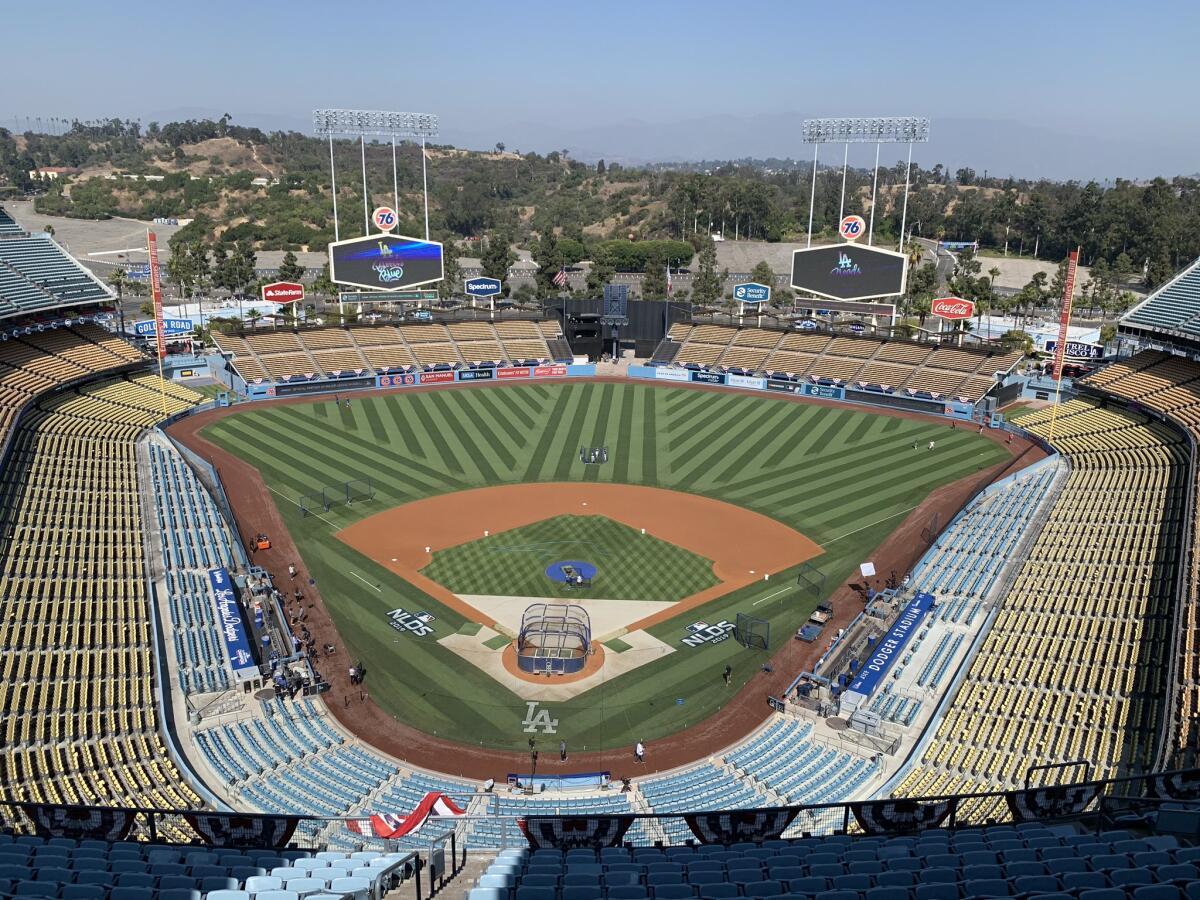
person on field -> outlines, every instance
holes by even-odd
[[[567,749],[565,740],[560,740],[560,762],[567,762]]]
[[[727,664],[724,669],[723,676],[724,682],[728,687],[731,683],[732,666]]]
[[[928,445],[928,450],[932,451],[935,447],[935,441],[931,440]]]
[[[289,577],[290,579],[294,579],[297,573],[297,571],[294,563],[289,563],[288,567]]]
[[[645,748],[642,742],[638,741],[635,746],[634,753],[635,761],[639,763],[645,763]]]

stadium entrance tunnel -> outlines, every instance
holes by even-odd
[[[585,561],[571,560],[555,562],[546,567],[545,572],[546,576],[556,582],[567,584],[578,584],[590,585],[598,571],[595,565]]]

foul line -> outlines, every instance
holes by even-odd
[[[351,575],[374,589],[378,592],[382,592],[381,588],[377,586],[372,584],[368,581],[357,574],[358,573],[350,572]]]
[[[822,543],[818,544],[818,546],[824,547],[877,525],[899,516],[904,515],[918,508],[920,504],[917,504],[889,515]]]
[[[786,587],[778,590],[752,603],[752,606],[755,606],[791,589]]]
[[[299,502],[280,491],[272,488],[268,485],[267,487],[269,491],[283,498],[294,505],[300,508]],[[337,525],[322,515],[309,510],[309,514],[325,522],[333,528],[337,528]]]

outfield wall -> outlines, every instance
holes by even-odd
[[[975,405],[955,400],[938,401],[853,388],[729,373],[654,366],[629,366],[628,377],[661,381],[694,383],[735,388],[787,393],[820,399],[841,401],[916,412],[965,420],[974,419]]]
[[[539,366],[523,366],[454,370],[381,375],[366,375],[336,379],[305,380],[282,383],[244,384],[244,396],[250,400],[272,399],[282,397],[337,393],[383,388],[387,389],[423,385],[439,385],[487,381],[514,381],[574,377],[595,377],[596,365],[551,364]],[[235,389],[241,381],[234,378]]]

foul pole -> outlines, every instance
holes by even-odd
[[[1047,441],[1053,442],[1056,419],[1059,403],[1063,368],[1072,304],[1074,287],[1080,250],[1070,251],[1064,287],[1058,335],[1054,358],[1056,381],[1055,394],[1049,426]]]
[[[166,352],[161,286],[161,282],[159,274],[156,235],[147,229],[147,246],[149,259],[151,288],[153,304],[156,340],[156,354],[160,381],[159,386],[163,418],[166,419],[168,415],[163,364]]]

